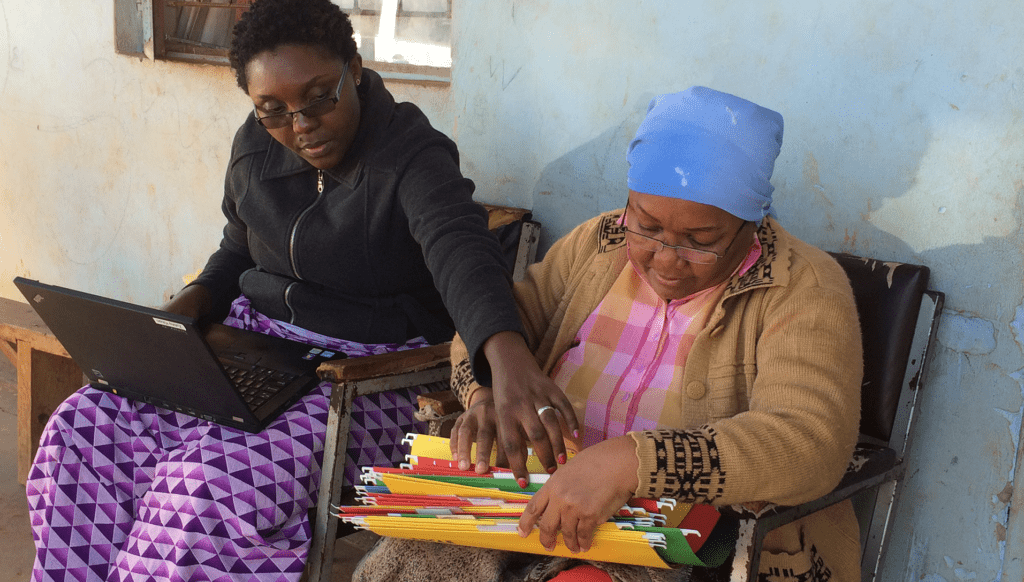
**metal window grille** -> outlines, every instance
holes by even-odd
[[[363,59],[387,78],[446,82],[451,65],[451,18],[452,0],[334,0],[352,19],[357,42]],[[154,57],[174,60],[226,64],[233,25],[254,0],[153,0],[154,40]]]

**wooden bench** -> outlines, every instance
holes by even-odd
[[[15,365],[17,376],[17,396],[18,412],[17,435],[18,477],[20,483],[24,484],[38,445],[42,430],[53,411],[67,397],[85,384],[82,372],[34,311],[29,304],[0,297],[0,351]]]

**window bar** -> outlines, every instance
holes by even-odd
[[[165,5],[169,7],[182,8],[225,8],[248,9],[250,5],[248,2],[224,3],[223,4],[206,2],[179,0],[167,0]]]
[[[188,20],[185,26],[184,34],[184,38],[195,39],[201,38],[202,32],[205,26],[208,10],[204,8],[186,8],[181,11],[180,16]]]
[[[182,38],[168,36],[165,40],[176,42],[185,45],[198,47],[207,49],[220,50],[225,50],[225,47],[220,45]]]

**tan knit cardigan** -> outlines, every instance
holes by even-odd
[[[766,502],[791,505],[814,499],[832,490],[846,471],[858,434],[862,355],[858,317],[849,282],[842,268],[827,254],[793,237],[771,218],[766,218],[758,232],[763,251],[760,259],[744,275],[733,278],[689,354],[684,375],[683,427],[631,433],[637,444],[639,486],[635,496],[651,498],[666,497],[719,505]],[[618,210],[591,219],[554,244],[541,262],[531,266],[525,279],[514,287],[529,344],[543,370],[549,373],[628,262]],[[843,503],[771,532],[766,542],[760,570],[781,580],[859,581],[859,532],[851,504]],[[475,386],[464,345],[457,336],[452,348],[453,388],[463,401]]]

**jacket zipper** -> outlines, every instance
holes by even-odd
[[[289,257],[292,270],[296,279],[303,280],[297,269],[297,264],[295,254],[295,246],[298,229],[302,221],[322,199],[324,191],[324,179],[322,170],[318,170],[317,175],[317,197],[307,208],[302,211],[293,224],[289,242]],[[289,323],[294,323],[295,317],[295,312],[290,301],[290,297],[293,286],[298,282],[292,282],[286,288],[284,294],[284,302],[290,313]]]
[[[323,195],[324,189],[324,184],[323,171],[318,169],[317,182],[317,188],[318,194],[316,198],[296,219],[293,225],[289,243],[289,257],[293,273],[296,279],[302,280],[302,276],[298,273],[295,253],[295,245],[298,229],[302,221],[320,201]]]
[[[289,311],[289,323],[296,324],[295,319],[295,311],[292,305],[290,300],[291,292],[294,286],[297,285],[297,282],[289,283],[285,290],[284,295],[284,300],[285,304]]]

